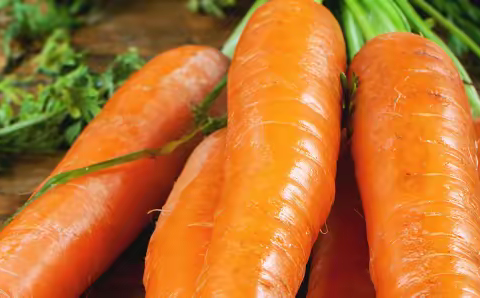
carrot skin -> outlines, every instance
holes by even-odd
[[[480,175],[480,167],[478,163],[479,161],[480,163],[480,119],[476,119],[474,120],[474,124],[476,135],[477,157],[477,167],[479,175]]]
[[[340,27],[330,12],[322,6],[308,0],[272,0],[258,9],[249,22],[239,42],[229,71],[228,90],[228,120],[224,193],[216,212],[212,240],[199,281],[196,296],[201,297],[294,297],[301,283],[311,248],[329,212],[334,196],[334,183],[340,138],[341,90],[340,75],[346,64],[345,45]]]
[[[475,130],[477,138],[477,140],[480,139],[480,119],[475,119],[474,122]]]
[[[369,254],[366,236],[366,227],[360,197],[356,183],[354,173],[353,161],[350,156],[350,150],[345,150],[339,159],[337,167],[336,191],[335,200],[330,214],[323,229],[325,233],[320,234],[312,251],[312,259],[308,287],[308,298],[342,298],[346,297],[367,298],[375,298],[375,291],[369,273]]]
[[[189,154],[199,139],[166,156],[137,161],[92,174],[58,186],[33,202],[14,219],[0,234],[0,293],[16,297],[78,297],[113,261],[134,239],[149,221],[148,211],[162,205]],[[83,132],[50,177],[60,172],[82,167],[141,149],[158,147],[181,136],[193,127],[191,107],[202,100],[224,74],[229,62],[218,50],[201,46],[185,46],[160,55],[131,77],[108,102],[100,113]]]
[[[358,76],[359,83],[354,100],[355,108],[353,123],[352,149],[356,168],[356,175],[363,203],[367,225],[371,273],[378,297],[449,297],[480,296],[480,215],[475,132],[467,99],[462,82],[452,61],[437,45],[420,36],[408,33],[393,33],[380,36],[368,43],[354,59],[350,71]]]
[[[150,240],[147,253],[144,280],[146,291],[146,297],[180,297],[191,298],[195,290],[195,283],[203,266],[205,254],[212,234],[214,213],[223,185],[223,168],[226,130],[222,129],[209,136],[195,149],[189,158],[166,203],[163,207],[155,230]]]

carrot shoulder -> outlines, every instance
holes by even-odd
[[[257,10],[246,27],[237,47],[229,73],[228,88],[228,122],[226,152],[225,187],[222,199],[216,212],[212,241],[207,253],[205,264],[198,284],[197,295],[201,297],[293,297],[300,286],[312,246],[329,212],[334,196],[334,183],[340,138],[340,122],[341,94],[340,74],[346,67],[345,47],[341,29],[332,14],[324,7],[308,0],[272,0]]]
[[[375,291],[369,275],[369,254],[366,233],[365,219],[362,213],[362,207],[355,179],[353,163],[349,150],[345,150],[339,159],[337,172],[335,201],[330,214],[323,229],[325,233],[320,235],[312,251],[312,258],[307,297],[316,298],[342,298],[346,297],[367,298],[375,298]]]
[[[212,234],[214,213],[223,185],[223,172],[225,141],[226,130],[222,129],[208,137],[197,147],[189,158],[164,207],[157,223],[157,227],[150,240],[147,253],[144,280],[146,291],[146,297],[179,297],[191,298],[195,290],[195,283],[203,266],[205,254]]]
[[[406,33],[394,33],[380,36],[367,44],[352,61],[351,72],[358,76],[359,82],[354,101],[355,105],[352,147],[357,177],[366,217],[368,241],[371,254],[371,273],[378,297],[441,297],[480,296],[480,217],[475,132],[467,99],[462,82],[451,59],[434,43],[417,35]]]
[[[95,173],[56,187],[33,202],[0,232],[0,294],[16,297],[78,297],[112,262],[138,234],[149,220],[148,211],[161,206],[168,194],[185,161],[196,143],[192,142],[167,156],[137,161]],[[221,78],[227,69],[228,60],[215,49],[201,46],[185,46],[159,55],[133,76],[126,83],[107,103],[102,111],[83,132],[51,175],[81,167],[145,148],[157,147],[181,136],[193,127],[191,107],[202,100]]]

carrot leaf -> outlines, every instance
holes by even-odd
[[[4,77],[0,80],[0,96],[4,97],[0,104],[0,159],[8,159],[10,154],[51,152],[68,146],[74,141],[85,125],[93,119],[99,112],[108,99],[133,72],[141,68],[145,62],[134,48],[116,57],[104,73],[95,73],[86,65],[82,54],[72,48],[70,41],[70,37],[64,29],[57,29],[47,40],[41,52],[35,58],[37,74],[27,78],[17,77],[12,75]]]
[[[30,1],[18,0],[3,0],[0,4],[2,9],[11,20],[5,29],[3,36],[3,49],[7,59],[7,64],[3,72],[8,72],[12,70],[25,53],[31,51],[35,42],[42,41],[58,28],[72,29],[85,22],[80,16],[87,12],[92,11],[96,1],[88,0],[77,0],[67,1],[45,0]]]

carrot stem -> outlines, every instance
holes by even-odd
[[[480,46],[462,30],[458,27],[452,22],[446,18],[438,11],[432,6],[428,3],[423,0],[413,0],[412,2],[417,6],[423,10],[429,15],[437,21],[437,22],[448,30],[466,45],[480,58]]]
[[[426,37],[438,44],[450,57],[453,61],[457,68],[463,81],[466,92],[468,96],[473,115],[476,117],[480,116],[480,98],[476,90],[468,73],[464,67],[459,60],[446,44],[445,44],[441,38],[437,35],[425,24],[423,20],[418,14],[410,3],[406,0],[396,0],[399,6],[402,10],[406,16],[409,21],[415,26],[418,31]]]
[[[402,13],[396,4],[393,0],[377,0],[376,2],[384,12],[385,12],[395,25],[397,31],[408,32],[412,31],[411,30],[410,23],[409,25],[408,21]]]
[[[350,62],[362,47],[364,45],[365,41],[363,37],[362,32],[359,27],[350,9],[346,8],[342,10],[342,17],[344,33],[347,43],[349,58]]]
[[[375,26],[377,32],[382,33],[397,31],[402,31],[403,24],[400,21],[399,23],[395,22],[393,18],[389,15],[387,9],[384,7],[386,3],[384,1],[386,0],[364,0],[363,2],[366,7],[368,11],[370,11],[373,17],[376,21]]]
[[[347,8],[348,10],[349,8],[360,27],[366,40],[372,39],[376,36],[375,31],[368,20],[366,12],[364,10],[359,4],[356,0],[345,0]]]
[[[215,101],[226,85],[227,83],[227,76],[225,75],[217,84],[214,88],[205,98],[202,102],[193,108],[195,123],[198,126],[208,118],[208,112]]]
[[[395,1],[396,0],[385,0],[390,3],[393,8],[402,20],[407,31],[407,32],[411,32],[412,30],[412,29],[408,20],[405,15]]]
[[[17,130],[26,128],[27,127],[35,125],[53,117],[58,116],[67,112],[65,108],[60,110],[52,113],[45,114],[43,115],[29,120],[23,121],[18,122],[12,125],[10,125],[0,129],[0,136],[4,136],[9,134]]]
[[[480,28],[470,21],[462,18],[457,18],[456,21],[468,35],[474,40],[477,44],[480,43]]]
[[[144,149],[104,161],[84,167],[60,173],[48,179],[40,189],[21,207],[8,219],[3,224],[2,229],[10,223],[17,214],[41,196],[58,185],[65,184],[74,179],[112,167],[131,162],[145,158],[154,158],[160,156],[169,154],[175,151],[180,146],[186,143],[195,137],[199,133],[203,131],[208,131],[214,127],[217,129],[225,127],[227,123],[226,115],[218,118],[210,118],[203,125],[199,126],[189,133],[176,140],[170,142],[160,147],[151,149]]]

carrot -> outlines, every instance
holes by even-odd
[[[476,135],[477,154],[477,158],[480,163],[480,119],[474,119],[474,124]],[[477,167],[479,175],[480,175],[480,164],[477,163]]]
[[[354,59],[350,71],[358,76],[359,83],[354,99],[354,108],[352,148],[357,178],[366,217],[368,241],[370,250],[371,273],[378,297],[468,297],[480,295],[480,234],[479,179],[477,173],[475,133],[467,97],[460,77],[452,61],[444,51],[434,43],[417,35],[406,33],[392,33],[375,38],[364,47]]]
[[[326,234],[320,235],[312,251],[312,258],[307,297],[318,298],[324,297],[333,298],[353,297],[364,298],[375,297],[375,291],[368,272],[369,258],[365,221],[362,212],[362,207],[354,175],[353,162],[350,157],[350,150],[345,150],[341,155],[337,167],[336,192],[335,201],[324,228]]]
[[[16,297],[78,297],[113,261],[139,233],[149,220],[148,211],[162,205],[194,144],[193,142],[178,149],[171,155],[137,161],[94,173],[56,187],[32,202],[0,232],[0,294]],[[82,167],[141,149],[157,147],[181,136],[193,126],[191,107],[202,100],[221,78],[227,67],[228,59],[214,49],[201,46],[185,46],[159,55],[133,76],[126,83],[108,102],[102,111],[84,131],[51,175]]]
[[[203,264],[205,254],[210,240],[213,227],[213,217],[223,184],[223,167],[226,130],[222,129],[210,136],[197,147],[188,160],[166,203],[163,208],[148,247],[144,280],[146,291],[146,297],[192,297],[195,290],[195,284]]]
[[[199,281],[196,295],[202,297],[294,297],[301,283],[311,248],[329,212],[334,196],[334,182],[340,138],[341,90],[340,75],[345,68],[346,60],[345,46],[341,30],[335,19],[327,9],[311,0],[272,0],[258,9],[247,25],[237,47],[229,73],[228,86],[228,120],[224,193],[216,212],[213,235]]]
[[[474,122],[475,129],[477,138],[478,140],[480,137],[480,119],[475,119]]]

